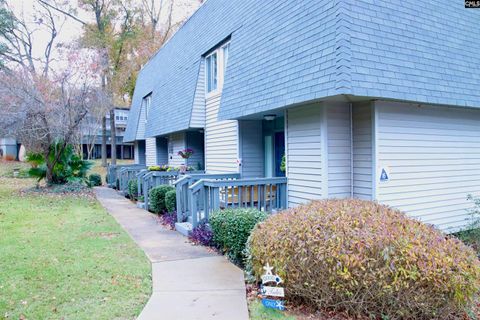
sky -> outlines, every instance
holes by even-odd
[[[174,1],[173,14],[173,22],[175,23],[180,22],[189,17],[199,6],[199,0],[164,0],[164,2],[169,1]],[[25,19],[34,27],[33,18],[39,6],[36,0],[7,0],[8,4],[15,12],[18,15],[24,14]],[[69,43],[79,38],[82,32],[82,25],[69,17],[64,22],[57,38],[57,43]],[[46,43],[48,43],[49,37],[49,33],[39,30],[34,33],[33,39],[34,55],[38,57],[43,55]],[[78,13],[78,17],[85,21],[92,21],[94,17],[86,12],[80,11]],[[60,61],[56,63],[58,68],[64,66],[65,61]],[[70,0],[66,2],[70,2],[74,7],[78,1],[76,0]],[[153,0],[157,2],[157,7],[162,0]],[[141,0],[133,0],[134,2],[141,3]],[[59,17],[64,18],[60,13]],[[165,21],[161,17],[160,21]],[[60,57],[54,57],[60,60]]]

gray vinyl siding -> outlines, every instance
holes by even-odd
[[[352,109],[353,117],[353,196],[360,199],[369,200],[373,199],[372,185],[373,181],[372,168],[373,151],[372,130],[372,109],[371,102],[367,102],[369,103],[355,104]]]
[[[156,138],[148,138],[145,140],[146,150],[146,165],[148,166],[152,166],[157,165],[157,155],[156,142]]]
[[[330,198],[346,198],[351,197],[352,186],[351,183],[352,152],[351,145],[351,122],[350,107],[348,104],[332,103],[327,105],[327,127],[328,149],[328,192]]]
[[[286,130],[287,142],[287,166],[288,188],[288,203],[290,207],[307,202],[311,200],[325,198],[327,194],[326,185],[326,177],[324,137],[325,136],[324,115],[324,107],[318,105],[309,105],[287,110]]]
[[[156,160],[156,164],[159,165],[163,165],[168,164],[168,140],[165,138],[161,137],[157,137],[156,140],[156,155],[157,153]]]
[[[188,132],[186,137],[187,143],[186,147],[192,149],[194,152],[192,156],[188,160],[188,165],[198,169],[198,165],[200,165],[200,170],[203,170],[204,166],[204,142],[203,133],[199,132]]]
[[[136,140],[140,140],[145,139],[146,121],[146,111],[144,103],[142,102],[141,108],[140,110],[140,114],[138,119],[138,123],[136,136]]]
[[[185,137],[185,132],[182,132],[178,133],[174,133],[169,135],[169,157],[168,162],[169,166],[177,167],[186,164],[184,159],[180,156],[178,154],[179,151],[184,149],[186,148]]]
[[[206,104],[205,97],[205,71],[204,60],[203,58],[200,64],[199,74],[196,87],[190,123],[190,128],[205,128],[205,102]]]
[[[262,126],[262,121],[239,121],[240,147],[240,157],[242,160],[242,165],[241,169],[242,177],[247,178],[255,178],[264,176],[264,156]]]
[[[467,194],[480,195],[480,111],[474,110],[442,107],[422,106],[400,103],[377,102],[375,106],[376,113],[377,137],[376,147],[378,156],[376,192],[378,201],[395,207],[424,222],[433,224],[446,231],[453,231],[467,225],[469,217],[468,212],[472,205],[467,199]],[[382,166],[390,169],[390,182],[380,182],[378,177]]]
[[[144,164],[146,163],[145,146],[145,141],[143,140],[138,140],[134,142],[134,160],[135,164]]]
[[[218,121],[218,114],[221,96],[220,94],[207,98],[206,105],[205,152],[206,169],[207,173],[236,173],[240,171],[237,163],[238,157],[238,124],[237,120]]]

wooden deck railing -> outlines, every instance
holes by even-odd
[[[130,180],[135,179],[136,179],[136,175],[141,171],[146,169],[146,167],[142,165],[143,166],[130,166],[122,167],[118,170],[117,174],[119,182],[119,191],[123,192],[125,194],[129,193],[128,192],[128,184]]]
[[[137,188],[138,196],[142,196],[143,195],[144,183],[144,176],[151,172],[146,169],[144,169],[142,170],[136,174],[137,184]]]
[[[164,171],[149,171],[147,174],[143,175],[141,183],[142,185],[142,194],[144,198],[145,208],[147,211],[149,207],[149,193],[152,188],[162,185],[172,185],[178,179],[179,175],[179,171],[172,171],[168,172]]]
[[[119,170],[123,168],[127,168],[129,167],[133,168],[137,167],[144,168],[146,167],[143,165],[136,164],[126,165],[113,165],[109,164],[107,168],[107,173],[106,182],[109,187],[114,188],[116,187],[117,180],[119,177]]]
[[[269,212],[286,209],[287,205],[287,199],[286,195],[287,185],[287,178],[283,177],[277,178],[257,178],[251,179],[221,180],[205,179],[199,180],[189,187],[189,204],[191,208],[192,222],[192,227],[196,227],[201,220],[208,221],[209,215],[216,210],[226,208],[255,208],[259,210]]]
[[[190,214],[190,204],[189,187],[198,181],[202,179],[221,180],[232,180],[240,178],[240,174],[236,173],[228,174],[200,174],[190,173],[183,176],[174,183],[176,190],[177,222],[183,222]]]

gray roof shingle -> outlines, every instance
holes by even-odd
[[[388,0],[208,0],[151,60],[140,73],[135,90],[126,138],[134,139],[142,97],[153,91],[152,121],[148,121],[145,136],[153,136],[188,129],[198,75],[199,64],[203,54],[231,35],[231,46],[219,117],[223,119],[231,119],[280,108],[296,103],[343,94],[461,106],[480,107],[480,33],[472,31],[480,20],[480,10],[464,9],[462,1],[440,0],[431,5],[420,4],[415,0],[392,1]]]

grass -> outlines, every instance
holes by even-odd
[[[248,304],[250,316],[250,320],[295,320],[296,318],[292,316],[285,312],[272,309],[267,309],[269,308],[264,307],[259,299],[249,300],[249,306]]]
[[[0,177],[12,177],[13,175],[13,170],[16,169],[20,169],[21,172],[25,172],[31,167],[27,163],[15,161],[8,161],[0,160]]]
[[[0,181],[0,319],[133,319],[139,314],[151,293],[151,269],[149,261],[144,254],[114,220],[99,204],[93,197],[86,195],[55,195],[39,193],[21,193],[19,189],[35,185],[32,179],[15,179],[2,177]],[[11,164],[0,163],[0,175],[8,174]]]

